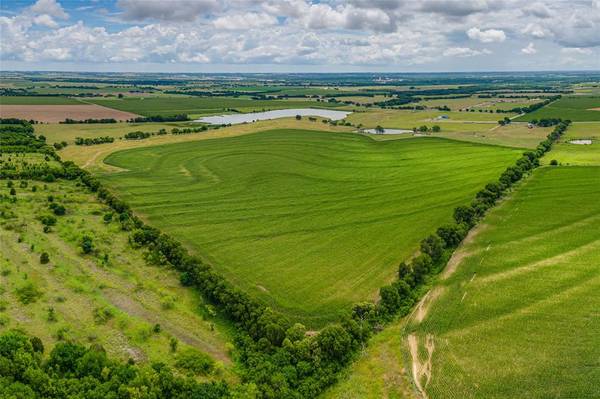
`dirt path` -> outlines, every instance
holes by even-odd
[[[441,274],[441,278],[445,280],[451,276],[456,270],[458,266],[464,258],[473,254],[473,252],[465,250],[464,247],[472,242],[481,232],[487,228],[486,224],[481,223],[474,228],[470,230],[466,237],[461,244],[459,248],[455,251]]]
[[[418,304],[415,311],[414,316],[415,320],[419,323],[423,321],[427,314],[429,310],[432,303],[441,295],[443,291],[443,287],[439,286],[429,291],[422,299]]]
[[[419,357],[419,342],[417,336],[411,333],[408,337],[408,343],[412,360],[411,362],[413,379],[416,387],[421,397],[427,399],[428,397],[425,389],[431,380],[432,372],[432,357],[435,347],[433,336],[432,334],[427,334],[426,338],[425,347],[427,351],[427,358],[422,363]]]

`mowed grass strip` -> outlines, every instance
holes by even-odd
[[[570,120],[574,122],[583,121],[600,121],[600,96],[566,96],[539,109],[515,119],[517,121],[530,121],[535,119],[554,118],[560,118],[564,120]]]
[[[220,113],[225,112],[229,109],[233,109],[244,112],[291,108],[324,107],[331,108],[339,105],[305,100],[254,100],[249,98],[217,97],[158,97],[146,98],[134,97],[136,98],[114,99],[91,99],[89,102],[116,109],[146,116],[161,115],[172,115],[181,114],[196,115]]]
[[[600,398],[600,295],[600,167],[555,167],[539,169],[512,197],[486,217],[477,236],[459,250],[464,257],[452,275],[435,289],[440,295],[429,308],[429,313],[421,324],[412,326],[409,331],[418,337],[422,354],[427,335],[433,335],[432,378],[426,390],[430,398]]]
[[[421,239],[441,224],[450,220],[453,208],[459,204],[467,203],[483,184],[494,179],[521,154],[519,150],[430,138],[424,138],[379,142],[354,134],[288,130],[277,130],[243,136],[134,149],[110,154],[104,162],[129,171],[103,175],[102,179],[153,225],[173,235],[212,264],[231,281],[277,308],[315,327],[333,319],[355,302],[375,298],[379,287],[394,278],[398,262],[414,253]]]

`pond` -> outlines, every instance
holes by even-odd
[[[376,129],[365,129],[362,131],[366,133],[377,134],[404,134],[413,133],[413,131],[412,130],[394,129],[384,129],[383,132],[377,132]]]
[[[590,145],[592,144],[592,140],[590,139],[578,139],[574,140],[570,140],[569,143],[579,145]]]
[[[350,112],[324,109],[302,108],[304,109],[286,109],[261,112],[234,114],[211,116],[203,117],[194,121],[217,125],[228,124],[237,124],[262,120],[268,120],[287,117],[295,117],[296,115],[305,116],[313,116],[335,120],[341,120],[351,113]]]

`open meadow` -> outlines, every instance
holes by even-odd
[[[198,353],[213,360],[213,372],[198,376],[202,378],[224,377],[232,382],[236,380],[231,370],[232,362],[226,344],[231,341],[231,326],[195,292],[181,286],[177,274],[171,270],[151,265],[143,250],[132,248],[128,241],[128,233],[123,231],[110,209],[97,201],[93,195],[74,182],[64,181],[45,183],[37,181],[14,181],[16,202],[9,201],[7,182],[3,180],[0,189],[0,279],[0,332],[16,328],[41,338],[47,349],[64,340],[103,345],[110,355],[125,360],[130,358],[138,362],[163,362],[175,366],[181,354]],[[84,236],[90,239],[89,251],[84,248]],[[63,208],[64,212],[52,210],[51,203]],[[173,351],[171,341],[177,341],[177,350]],[[54,223],[44,220],[52,217]]]
[[[419,240],[437,226],[450,219],[452,208],[469,200],[482,185],[496,176],[520,154],[519,150],[432,138],[376,142],[361,135],[287,130],[279,130],[223,139],[139,148],[111,153],[104,161],[122,172],[102,174],[101,179],[148,221],[176,237],[227,276],[232,282],[288,314],[297,317],[311,326],[318,326],[335,317],[352,303],[374,297],[379,287],[394,277],[396,265],[415,251]]]
[[[440,280],[414,314],[407,329],[408,339],[418,386],[431,398],[512,398],[516,397],[539,398],[557,397],[596,398],[600,396],[600,368],[597,363],[600,356],[600,299],[597,294],[600,289],[598,266],[600,259],[600,167],[546,167],[536,171],[510,198],[489,213],[451,260]]]

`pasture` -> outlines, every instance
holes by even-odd
[[[583,122],[579,123],[573,123],[559,142],[555,144],[551,152],[543,158],[542,163],[549,164],[551,160],[556,159],[560,164],[571,165],[600,165],[600,122]],[[589,139],[593,141],[591,145],[574,144],[569,141],[579,139]]]
[[[230,281],[280,310],[315,328],[333,319],[355,302],[375,297],[380,286],[393,278],[399,262],[414,253],[420,239],[451,218],[453,207],[469,201],[482,184],[494,179],[521,154],[519,150],[432,138],[422,138],[377,142],[361,135],[290,130],[277,130],[236,137],[139,148],[111,153],[105,163],[124,171],[104,174],[99,177],[148,222],[174,236],[225,275]]]
[[[596,398],[600,396],[600,368],[597,363],[600,356],[600,298],[597,294],[600,289],[600,242],[598,232],[600,221],[600,167],[546,167],[537,170],[509,199],[489,213],[450,261],[438,284],[429,295],[430,300],[417,310],[407,330],[415,369],[422,372],[418,382],[430,398],[550,398]]]
[[[28,182],[28,187],[23,187],[15,180],[16,202],[0,201],[0,266],[2,286],[0,293],[0,332],[16,328],[41,338],[48,351],[57,341],[72,340],[85,344],[95,343],[103,346],[110,355],[126,360],[131,358],[138,362],[164,362],[173,366],[178,355],[170,349],[170,338],[177,340],[179,351],[193,349],[207,354],[221,364],[220,371],[228,380],[236,380],[231,370],[232,363],[226,347],[232,328],[219,314],[213,315],[213,311],[197,293],[180,285],[177,273],[165,268],[156,267],[147,262],[142,250],[132,248],[128,242],[128,233],[123,231],[116,217],[107,222],[103,217],[111,211],[74,182],[62,181],[54,183]],[[48,207],[48,196],[53,196],[53,202],[64,206],[67,214],[55,217],[57,223],[47,232],[43,232],[40,216],[53,214]],[[92,238],[93,251],[87,255],[82,252],[81,241],[84,234]],[[8,194],[7,181],[1,181],[0,194]],[[24,301],[22,287],[30,287],[28,301]],[[49,263],[39,263],[43,252],[49,254]]]
[[[432,111],[430,110],[422,111],[376,109],[362,112],[355,112],[347,117],[346,120],[356,125],[361,124],[365,127],[372,128],[380,125],[386,128],[411,129],[423,125],[431,126],[436,125],[441,126],[443,130],[462,130],[470,128],[477,129],[483,127],[487,124],[496,124],[499,118],[497,114],[473,112],[454,112]],[[448,116],[448,119],[438,119],[443,115]]]
[[[564,96],[560,99],[537,110],[515,119],[517,121],[530,121],[534,119],[553,118],[560,118],[564,120],[570,120],[574,122],[583,121],[600,121],[600,96],[581,96]]]
[[[234,109],[242,112],[246,112],[290,108],[323,107],[331,108],[339,105],[306,100],[254,100],[249,98],[219,97],[168,97],[130,98],[120,99],[90,99],[89,101],[99,105],[147,116],[159,115],[168,116],[178,114],[187,114],[191,116],[196,116],[232,112],[227,110]]]
[[[161,129],[165,129],[170,133],[173,128],[180,128],[199,127],[197,123],[178,122],[156,123],[132,123],[120,122],[118,123],[80,124],[42,124],[36,125],[35,129],[36,133],[44,135],[47,139],[47,143],[52,143],[65,141],[69,143],[73,143],[76,137],[88,138],[101,137],[99,136],[121,137],[126,133],[134,131],[157,132]]]

